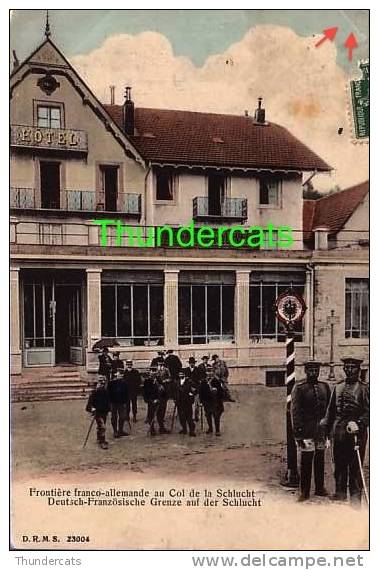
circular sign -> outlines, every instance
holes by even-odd
[[[275,305],[277,318],[286,325],[300,321],[303,317],[307,308],[303,299],[300,295],[295,292],[288,290],[279,295],[276,301]]]

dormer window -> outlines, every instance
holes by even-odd
[[[156,170],[155,174],[156,180],[156,200],[165,201],[171,201],[174,199],[175,181],[175,174],[171,168],[162,168]]]
[[[50,106],[38,105],[37,108],[37,126],[40,127],[54,128],[58,129],[61,128],[61,107]]]
[[[268,177],[264,177],[259,180],[259,205],[265,207],[280,207],[280,183],[278,179]]]

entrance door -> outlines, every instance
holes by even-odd
[[[55,318],[55,359],[56,363],[65,363],[82,364],[83,355],[82,344],[82,324],[81,301],[81,290],[79,285],[61,285],[57,284],[55,288],[56,309]]]
[[[105,211],[116,212],[117,210],[118,181],[118,168],[113,166],[102,166],[103,178],[103,186],[104,202]]]
[[[60,164],[56,162],[40,162],[40,178],[41,200],[41,207],[45,209],[60,209]]]

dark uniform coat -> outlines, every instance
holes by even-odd
[[[355,421],[359,427],[359,434],[361,438],[366,432],[369,425],[369,388],[367,384],[358,381],[353,383],[341,382],[336,385],[333,391],[328,411],[326,416],[327,424],[327,429],[331,434],[335,442],[336,441],[344,440],[347,436],[346,431],[346,427],[349,421]]]
[[[323,381],[312,382],[305,380],[295,383],[291,397],[291,410],[293,430],[295,439],[310,439],[319,440],[323,438],[324,433],[319,424],[321,420],[325,415],[329,402],[331,391],[329,385]]]

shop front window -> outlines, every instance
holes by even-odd
[[[215,341],[222,341],[233,340],[234,336],[234,285],[216,284],[208,284],[204,285],[194,284],[183,284],[179,286],[179,344],[206,344]]]
[[[102,337],[115,337],[121,345],[145,346],[163,344],[163,286],[154,284],[120,284],[102,284]]]

